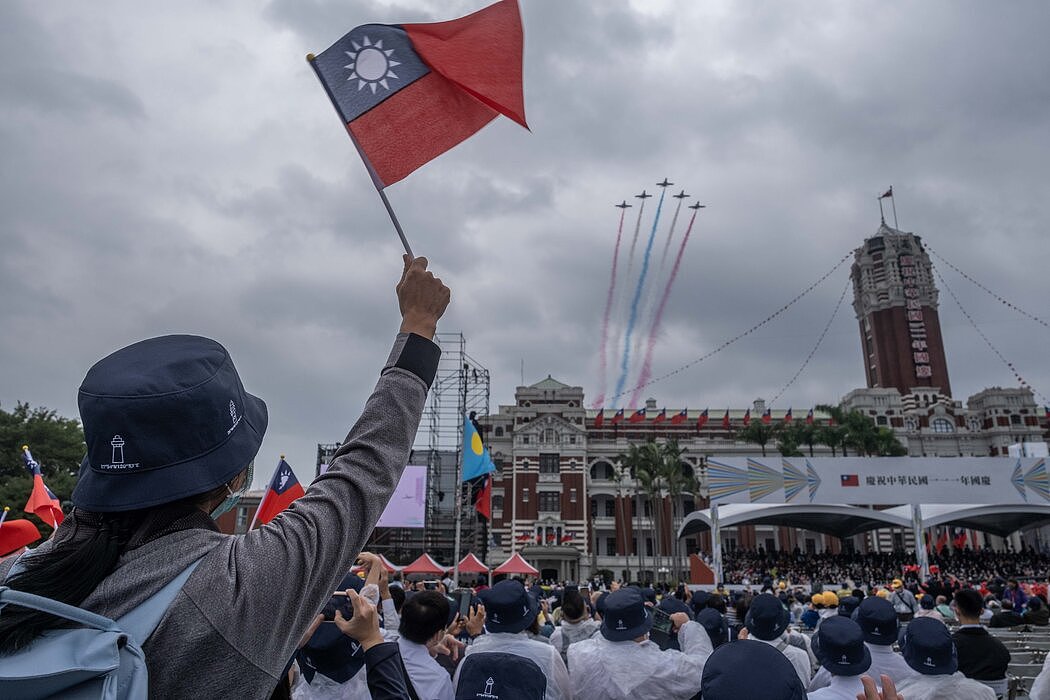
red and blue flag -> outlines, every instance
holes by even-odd
[[[840,476],[840,485],[843,487],[859,487],[859,476],[856,474],[844,474]]]
[[[254,519],[261,524],[268,523],[300,497],[305,495],[305,491],[298,480],[293,471],[282,455],[273,476],[259,505]]]
[[[684,423],[688,416],[688,409],[684,408],[674,416],[670,419],[670,423],[674,425],[678,425]]]
[[[60,501],[57,497],[44,483],[42,476],[40,465],[36,462],[27,445],[22,445],[23,457],[26,468],[32,476],[33,484],[30,496],[24,508],[24,512],[33,514],[56,529],[64,519]]]
[[[368,24],[356,27],[317,57],[308,57],[366,164],[376,187],[381,189],[403,179],[414,170],[463,141],[501,113],[525,127],[522,73],[523,34],[518,0],[503,0],[467,16],[446,22],[396,25]]]
[[[701,413],[698,418],[697,423],[697,430],[701,429],[707,424],[709,417],[709,411],[705,408]]]

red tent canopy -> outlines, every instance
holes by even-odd
[[[459,563],[459,567],[458,568],[460,573],[488,573],[489,568],[472,553],[468,553]]]
[[[444,573],[449,569],[437,563],[428,553],[423,553],[414,561],[408,565],[404,566],[401,570],[403,574],[432,574],[439,575]]]
[[[493,574],[521,574],[538,576],[540,572],[521,557],[519,553],[514,553],[511,557],[494,570]]]
[[[384,566],[389,573],[396,573],[402,569],[388,560],[384,555],[379,555],[382,562]]]

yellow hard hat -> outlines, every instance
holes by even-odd
[[[834,592],[830,591],[825,591],[823,594],[823,602],[826,607],[837,607],[839,603],[838,596]]]
[[[816,593],[811,596],[811,600],[812,604],[817,605],[824,605],[823,594],[819,593]]]
[[[893,588],[900,588],[904,585],[903,584],[902,580],[898,578],[893,580],[892,583]]]

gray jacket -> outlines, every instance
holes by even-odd
[[[204,558],[144,646],[150,678],[151,698],[266,698],[271,694],[305,630],[353,563],[390,498],[407,461],[439,356],[437,346],[421,337],[401,334],[361,415],[333,459],[329,471],[316,479],[303,496],[271,523],[238,537],[202,529],[183,530],[157,539],[123,554],[116,568],[83,603],[86,609],[114,618],[137,606],[199,557]],[[5,575],[9,564],[0,567],[0,576]]]

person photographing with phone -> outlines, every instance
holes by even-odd
[[[655,700],[690,699],[699,692],[705,664],[713,649],[707,631],[684,612],[675,612],[669,615],[670,629],[676,634],[682,651],[662,650],[648,638],[654,623],[654,612],[647,607],[640,589],[629,587],[609,594],[605,601],[600,634],[571,645],[568,651],[569,671],[577,698],[602,698],[610,700]]]

